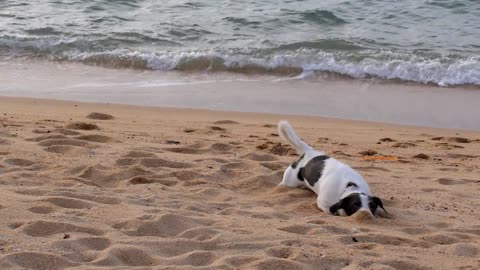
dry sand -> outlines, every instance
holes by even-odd
[[[480,164],[480,133],[338,120],[326,118],[170,109],[12,98],[0,98],[0,269],[108,269],[466,269],[480,269],[480,222],[479,218]],[[295,152],[276,135],[277,120],[288,119],[304,139],[316,148],[350,164],[364,175],[374,194],[382,198],[391,217],[371,220],[359,217],[337,217],[322,212],[315,207],[315,195],[307,190],[276,187],[286,166],[295,159]],[[92,112],[106,113],[114,118],[99,114],[87,117]]]

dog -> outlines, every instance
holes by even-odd
[[[367,212],[369,216],[373,217],[383,214],[380,211],[387,213],[380,198],[372,196],[368,185],[359,173],[349,166],[314,149],[299,138],[290,124],[286,121],[280,121],[278,124],[279,135],[293,146],[300,155],[299,159],[295,161],[285,170],[282,181],[279,185],[291,187],[305,187],[311,190],[317,194],[317,204],[318,208],[325,212],[333,215],[346,216],[350,216],[360,211]]]

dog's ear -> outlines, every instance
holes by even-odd
[[[339,215],[338,211],[341,207],[342,203],[342,200],[341,200],[335,204],[331,206],[329,210],[331,214],[335,215]]]
[[[379,207],[387,214],[389,213],[386,211],[380,198],[376,197],[372,197],[372,200],[374,204],[378,207]]]

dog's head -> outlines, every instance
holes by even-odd
[[[354,192],[343,198],[338,202],[330,207],[330,212],[335,215],[346,216],[350,216],[354,214],[359,211],[363,211],[367,212],[372,216],[377,216],[379,209],[387,214],[387,213],[380,198],[367,195],[363,193]]]

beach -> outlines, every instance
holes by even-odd
[[[60,0],[52,1],[0,0],[0,269],[266,269],[378,270],[447,269],[480,270],[480,55],[479,0],[325,1],[312,0],[248,1]],[[277,125],[282,119],[290,122],[300,137],[314,148],[351,166],[364,177],[374,195],[382,199],[387,215],[374,218],[362,213],[341,217],[322,212],[316,205],[317,196],[311,190],[279,186],[284,172],[300,155],[278,135]]]
[[[476,269],[480,268],[479,172],[480,133],[476,131],[411,126],[288,114],[275,114],[180,108],[167,108],[31,98],[0,97],[0,269],[317,269]],[[340,217],[321,212],[315,205],[316,197],[310,190],[278,187],[285,168],[298,157],[295,151],[277,136],[276,123],[283,119],[290,121],[300,136],[315,148],[349,164],[363,175],[374,194],[382,199],[389,214],[386,218],[371,219],[364,216]]]

